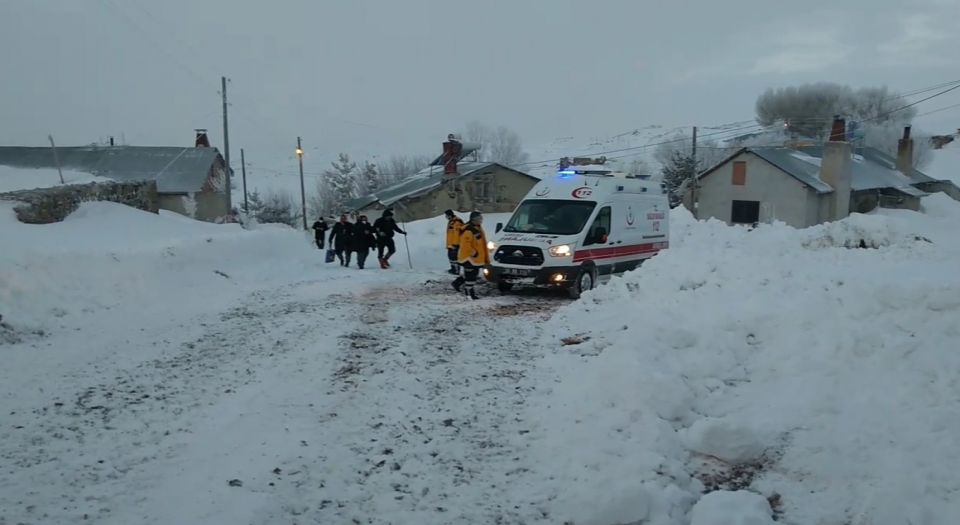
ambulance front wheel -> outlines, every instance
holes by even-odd
[[[579,299],[582,293],[594,288],[596,281],[596,273],[594,268],[588,268],[590,267],[581,269],[575,281],[570,286],[568,289],[569,296],[573,299]]]

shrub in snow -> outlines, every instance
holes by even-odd
[[[767,500],[762,496],[752,492],[740,490],[735,492],[725,491],[717,491],[704,495],[694,506],[690,515],[690,525],[774,525],[771,508]]]

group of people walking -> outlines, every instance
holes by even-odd
[[[396,251],[394,237],[396,233],[407,235],[397,224],[392,211],[388,209],[371,225],[365,215],[358,216],[356,222],[349,222],[347,215],[341,215],[340,220],[329,228],[324,220],[319,219],[313,224],[316,246],[323,251],[326,242],[342,266],[351,266],[352,255],[356,253],[356,265],[362,270],[370,251],[377,249],[380,266],[385,269],[390,267],[389,261]],[[482,213],[475,211],[470,213],[468,222],[464,223],[451,209],[444,212],[448,221],[446,233],[447,256],[450,266],[449,273],[458,276],[451,284],[454,289],[472,299],[478,299],[475,288],[480,272],[490,261],[485,233],[482,227]]]
[[[385,210],[380,218],[371,225],[365,215],[360,215],[355,223],[349,221],[347,215],[341,215],[340,220],[329,228],[324,220],[319,219],[313,224],[316,246],[323,251],[325,244],[325,239],[342,266],[350,266],[352,255],[356,252],[356,261],[358,268],[363,269],[370,251],[377,249],[380,266],[385,269],[390,267],[389,260],[396,252],[396,247],[394,239],[395,233],[408,234],[397,225],[391,210]],[[327,240],[327,233],[328,228],[330,232]]]

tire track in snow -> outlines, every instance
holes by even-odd
[[[313,488],[279,495],[281,507],[261,521],[292,519],[315,523],[513,523],[550,522],[550,517],[531,502],[515,503],[511,492],[525,483],[525,475],[533,468],[526,452],[533,445],[525,418],[525,400],[541,379],[537,367],[540,330],[537,322],[563,303],[553,298],[508,296],[468,302],[447,289],[447,283],[432,283],[411,289],[381,288],[339,299],[366,322],[341,338],[339,363],[331,373],[326,412],[336,415],[335,421],[319,426],[317,440],[324,448],[323,456],[308,460],[290,458],[281,470],[296,469],[300,486]]]

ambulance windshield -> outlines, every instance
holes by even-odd
[[[596,202],[563,200],[543,200],[537,199],[524,201],[513,214],[503,231],[508,232],[531,233],[559,235],[569,235],[579,233],[584,227],[596,205]]]

